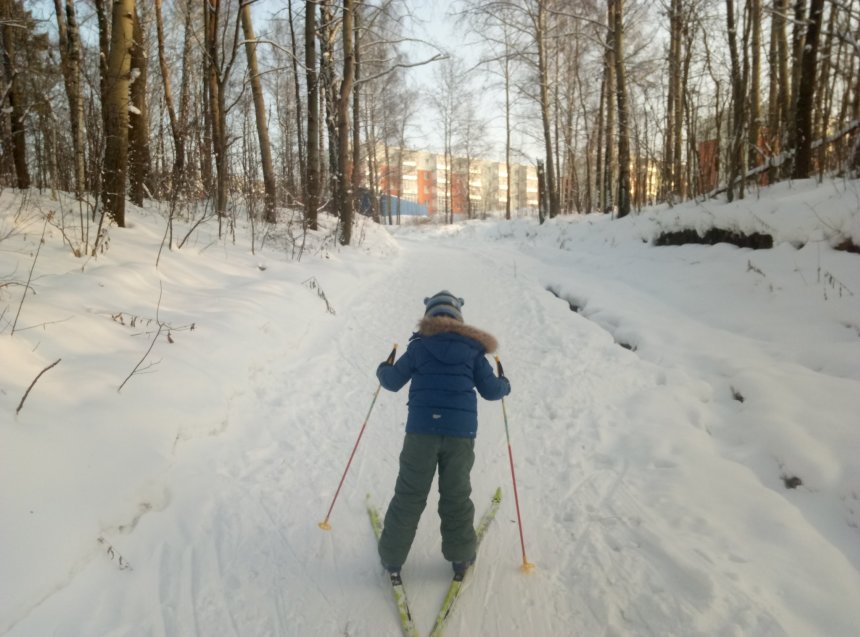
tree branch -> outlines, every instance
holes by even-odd
[[[22,398],[16,410],[16,415],[20,412],[31,390],[35,384],[43,374],[58,364],[62,359],[58,359],[53,363],[46,367],[36,376],[27,389]]]
[[[441,61],[449,58],[448,54],[439,53],[428,59],[420,62],[410,63],[398,63],[387,69],[374,75],[362,78],[355,84],[363,84],[388,75],[398,68],[410,68],[429,64],[437,61]]]
[[[39,256],[40,250],[43,243],[47,226],[52,217],[52,213],[46,216],[38,247],[31,266],[25,288],[14,320],[12,326],[10,335],[14,335],[18,319],[28,290],[31,289],[30,283],[32,279],[34,269]]]
[[[156,321],[159,327],[149,346],[143,356],[138,362],[130,373],[117,389],[118,394],[124,386],[139,369],[152,350],[156,342],[166,325],[160,321],[158,314],[163,293],[163,287],[160,282],[160,289],[156,312]]]

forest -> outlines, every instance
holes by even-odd
[[[0,38],[3,52],[0,187],[71,193],[75,204],[54,221],[74,255],[97,254],[112,225],[126,226],[126,200],[140,206],[146,198],[163,203],[171,247],[182,243],[171,234],[175,217],[214,222],[226,234],[239,214],[259,223],[291,223],[302,232],[317,229],[319,213],[337,215],[337,241],[351,244],[359,189],[376,202],[396,167],[384,159],[389,149],[416,145],[409,135],[418,117],[431,118],[439,139],[419,141],[447,156],[496,157],[506,164],[523,157],[538,168],[541,218],[606,211],[621,217],[655,203],[677,203],[699,197],[743,198],[750,190],[782,180],[857,174],[860,161],[860,0],[455,0],[433,20],[456,32],[472,54],[468,60],[427,35],[408,0],[277,0],[0,0]],[[419,85],[412,76],[419,66],[431,71],[433,80]],[[486,131],[491,125],[503,131],[495,145]],[[514,213],[509,197],[504,215]],[[379,221],[378,202],[370,214]]]

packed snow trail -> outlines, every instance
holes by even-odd
[[[397,256],[369,264],[348,259],[319,278],[338,315],[306,318],[305,329],[287,334],[270,325],[278,319],[261,306],[258,328],[272,330],[270,349],[252,353],[249,368],[236,368],[236,388],[222,421],[213,425],[212,435],[177,441],[177,458],[149,489],[158,496],[155,509],[111,537],[135,570],[119,574],[112,562],[88,560],[7,634],[13,637],[44,635],[283,637],[308,635],[397,636],[400,626],[380,569],[363,505],[368,491],[384,508],[394,487],[408,394],[381,392],[325,533],[319,528],[377,386],[374,371],[397,341],[401,353],[423,310],[423,298],[446,288],[465,299],[464,320],[495,335],[512,389],[507,405],[528,556],[537,570],[523,575],[501,406],[480,401],[472,498],[483,503],[500,484],[506,497],[446,634],[494,636],[582,636],[852,635],[860,621],[860,579],[854,559],[742,461],[724,436],[716,440],[710,431],[733,421],[732,395],[676,357],[641,356],[615,342],[650,337],[622,324],[626,308],[693,324],[655,290],[615,275],[604,263],[579,259],[578,271],[542,260],[540,251],[512,240],[488,240],[469,226],[464,230],[402,231]],[[441,556],[435,493],[431,495],[403,575],[418,630],[427,633],[450,580],[450,567]],[[586,318],[547,290],[551,287],[570,300],[578,294],[601,295],[606,312]],[[704,343],[726,340],[722,326],[701,324]]]

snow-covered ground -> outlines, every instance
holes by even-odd
[[[366,493],[383,507],[393,491],[407,392],[380,394],[330,520],[332,531],[319,529],[375,392],[375,368],[397,341],[403,348],[423,309],[422,298],[446,287],[465,299],[465,320],[494,334],[514,391],[506,400],[528,558],[538,568],[523,575],[501,404],[481,403],[473,495],[479,512],[499,485],[505,497],[447,633],[453,636],[856,636],[860,615],[860,255],[831,249],[847,237],[860,245],[860,184],[856,181],[786,183],[730,205],[713,202],[655,210],[620,221],[598,216],[559,219],[540,226],[533,219],[385,229],[362,222],[357,247],[336,248],[328,231],[312,236],[300,262],[278,232],[254,247],[246,228],[224,241],[205,223],[181,250],[158,252],[166,224],[155,208],[129,210],[130,228],[111,230],[108,250],[97,258],[77,259],[52,224],[40,248],[45,211],[58,208],[48,197],[0,194],[0,636],[398,636],[398,619],[378,562],[364,506]],[[417,625],[426,634],[447,586],[451,568],[442,559],[433,494],[404,573]],[[774,249],[754,251],[728,245],[654,248],[649,242],[661,231],[713,225],[774,235]],[[20,302],[32,266],[30,293]]]

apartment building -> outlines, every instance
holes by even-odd
[[[538,183],[535,167],[523,164],[512,164],[510,190],[508,186],[507,171],[505,163],[452,156],[448,165],[445,155],[413,150],[379,146],[376,151],[379,178],[378,191],[424,206],[430,216],[452,212],[455,218],[468,218],[505,210],[507,201],[510,195],[513,210],[535,209],[538,204]]]

